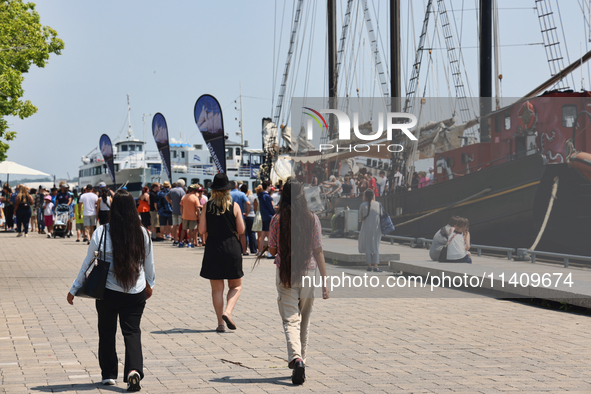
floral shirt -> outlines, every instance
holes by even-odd
[[[280,216],[281,215],[277,214],[272,217],[270,224],[269,233],[269,247],[277,248],[277,253],[275,257],[275,263],[279,268],[280,262],[280,258],[279,253],[280,247],[279,243],[280,221]],[[322,238],[321,240],[322,231],[321,224],[317,215],[313,214],[315,222],[312,238],[312,243],[311,258],[308,264],[308,269],[316,269],[317,263],[313,255],[313,250],[322,247]],[[296,245],[291,245],[297,247],[297,243]]]

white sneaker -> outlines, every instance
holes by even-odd
[[[21,237],[23,234],[22,233],[18,233],[17,236],[17,237]]]
[[[104,385],[114,385],[116,384],[116,380],[112,379],[103,379],[101,383]]]

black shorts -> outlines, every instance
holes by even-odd
[[[168,225],[172,226],[172,215],[165,216],[160,214],[159,219],[160,226],[164,226]]]
[[[140,215],[142,225],[146,228],[149,228],[151,225],[151,217],[150,212],[141,212]]]
[[[267,220],[263,220],[262,223],[262,231],[264,232],[269,231],[271,219]]]

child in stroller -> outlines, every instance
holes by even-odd
[[[70,207],[66,204],[58,204],[56,208],[56,219],[54,224],[53,235],[54,238],[58,236],[64,238],[67,234],[67,225],[70,218]]]

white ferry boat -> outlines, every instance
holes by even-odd
[[[187,185],[198,183],[207,188],[217,171],[208,149],[201,144],[193,145],[170,139],[171,168],[172,180],[169,180],[158,152],[145,150],[145,142],[134,137],[130,124],[126,138],[114,143],[114,159],[115,179],[118,187],[127,183],[126,187],[134,196],[138,197],[143,186],[148,186],[155,182],[161,183],[167,180],[173,183],[182,178]],[[240,181],[248,185],[249,189],[254,190],[257,180],[259,170],[263,160],[264,154],[261,149],[243,149],[239,143],[226,140],[226,153],[227,173],[229,180]],[[104,182],[112,188],[112,181],[102,155],[98,147],[89,154],[82,157],[82,164],[79,168],[79,174],[78,187],[82,188],[89,184],[97,187],[100,182]]]

